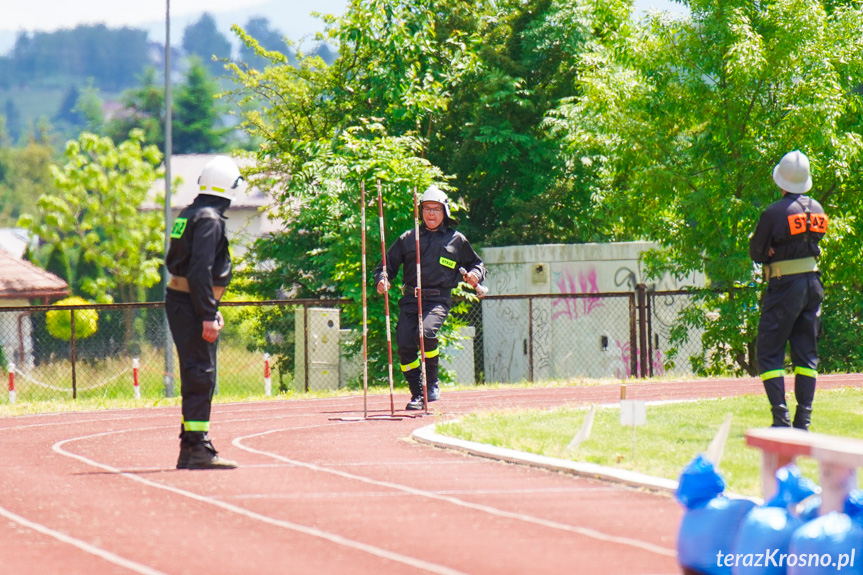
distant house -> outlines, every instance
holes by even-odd
[[[234,199],[227,213],[227,231],[231,244],[231,252],[237,259],[245,253],[249,245],[255,240],[273,233],[279,229],[279,223],[269,217],[269,208],[274,202],[259,189],[251,186],[243,186],[243,192]],[[211,154],[172,155],[171,164],[171,179],[181,178],[180,186],[171,190],[172,219],[177,217],[182,209],[193,202],[199,191],[198,178],[203,168],[215,155]],[[151,189],[152,197],[164,192],[164,180],[158,180]],[[252,164],[252,160],[235,159],[241,169]],[[144,205],[143,209],[161,209],[152,201]]]
[[[3,349],[5,359],[20,365],[29,365],[32,360],[32,345],[30,311],[2,311],[2,307],[21,307],[30,305],[32,300],[36,300],[40,303],[45,304],[69,295],[69,286],[63,279],[11,254],[4,249],[0,249],[0,345]]]

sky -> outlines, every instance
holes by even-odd
[[[167,0],[135,0],[129,1],[103,0],[3,0],[3,8],[0,14],[0,54],[6,53],[13,45],[18,31],[52,31],[63,28],[73,28],[79,25],[103,23],[111,27],[129,26],[149,30],[151,40],[163,40]],[[253,16],[266,16],[273,27],[294,40],[321,30],[323,26],[321,21],[310,16],[311,12],[341,14],[348,4],[347,0],[229,0],[170,0],[172,42],[180,40],[186,25],[197,20],[205,12],[212,14],[225,34],[232,23],[243,25]]]
[[[111,27],[131,26],[148,30],[152,41],[163,39],[167,0],[134,0],[130,1],[102,0],[4,0],[0,26],[0,54],[5,54],[11,49],[18,31],[50,31],[87,24],[104,23]],[[183,28],[196,20],[205,12],[212,14],[225,34],[232,23],[245,24],[250,16],[266,16],[274,28],[295,40],[323,29],[321,21],[310,16],[311,11],[340,14],[348,4],[347,0],[227,0],[170,0],[172,31],[172,42],[180,41]],[[652,8],[681,13],[686,9],[680,4],[671,0],[635,0],[635,8],[640,11]]]

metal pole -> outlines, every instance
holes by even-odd
[[[71,340],[71,357],[72,379],[72,385],[73,399],[77,399],[76,361],[76,357],[77,353],[76,348],[76,330],[75,313],[74,309],[70,309],[70,316]]]
[[[171,169],[172,147],[172,109],[171,86],[171,51],[170,28],[170,0],[166,0],[165,75],[165,151],[164,159],[165,167],[165,192],[164,207],[165,237],[164,252],[166,261],[170,243],[170,236],[172,225],[171,202]],[[173,342],[167,318],[167,313],[165,313],[163,329],[165,342],[164,353],[165,370],[164,380],[166,397],[174,397],[174,375]],[[168,281],[168,270],[164,266],[163,291],[167,289]]]
[[[368,418],[368,365],[367,342],[368,337],[367,320],[367,297],[366,280],[367,276],[366,261],[366,231],[365,186],[364,181],[361,184],[361,239],[362,261],[362,327],[363,349],[363,381],[364,403],[364,417]]]
[[[389,301],[389,293],[386,289],[384,293],[385,308],[386,336],[388,352],[388,371],[391,409],[391,415],[394,415],[394,403],[393,392],[394,386],[393,365]],[[380,179],[378,179],[377,184],[379,216],[382,258],[383,270],[383,280],[388,284],[387,262],[386,255],[385,231],[382,202],[382,192]]]
[[[421,383],[423,394],[424,412],[428,413],[427,381],[426,368],[426,359],[424,345],[424,337],[422,299],[421,265],[420,246],[419,223],[419,206],[416,187],[414,187],[413,194],[414,203],[415,237],[416,263],[417,286],[418,322],[419,337],[421,360]]]

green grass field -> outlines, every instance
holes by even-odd
[[[443,435],[557,458],[594,463],[676,480],[685,466],[697,455],[705,451],[728,414],[732,415],[732,424],[719,470],[726,482],[727,489],[738,494],[760,496],[760,451],[745,446],[744,433],[749,428],[769,426],[771,420],[767,400],[762,394],[737,397],[647,406],[647,425],[635,427],[635,442],[631,426],[620,425],[619,408],[597,408],[589,438],[573,451],[565,450],[578,432],[587,413],[586,409],[494,411],[469,415],[456,422],[438,424],[437,431]],[[863,390],[850,388],[817,392],[814,404],[812,431],[834,435],[863,438]],[[798,463],[804,475],[818,481],[818,471],[816,461],[800,457]]]

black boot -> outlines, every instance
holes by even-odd
[[[808,431],[810,425],[811,419],[812,408],[807,406],[797,405],[793,422],[793,427],[801,430]]]
[[[788,410],[785,404],[771,406],[771,410],[773,418],[772,427],[791,427],[791,422]]]
[[[219,457],[208,436],[205,432],[185,432],[183,439],[187,442],[188,456],[185,460],[183,454],[184,448],[181,440],[181,452],[177,467],[179,469],[232,469],[238,467],[236,462]]]
[[[188,468],[189,460],[191,453],[191,444],[185,437],[185,431],[183,426],[181,424],[181,430],[179,435],[180,441],[180,452],[176,467],[178,469],[184,469]]]
[[[421,379],[421,372],[420,368],[415,368],[408,371],[404,372],[404,376],[408,384],[411,395],[411,399],[404,409],[408,410],[420,410],[424,409],[424,403]]]
[[[406,405],[405,410],[424,410],[424,402],[423,393],[413,394],[412,395],[410,402]]]
[[[791,423],[785,399],[785,392],[784,377],[775,377],[763,381],[765,391],[771,406],[771,410],[773,418],[772,427],[790,427]]]
[[[428,384],[427,393],[429,402],[437,401],[440,397],[441,394],[439,385],[437,381]]]

